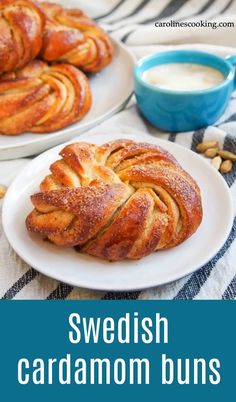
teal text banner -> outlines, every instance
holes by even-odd
[[[0,302],[1,325],[0,336],[0,397],[2,401],[52,401],[57,402],[70,400],[91,402],[96,401],[174,401],[221,401],[226,398],[235,399],[236,367],[236,303],[232,301],[201,301],[197,302],[175,301],[27,301],[13,302]]]

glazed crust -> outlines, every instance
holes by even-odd
[[[35,208],[26,219],[27,229],[48,238],[52,242],[60,246],[77,246],[81,251],[97,257],[112,261],[127,259],[139,259],[155,251],[173,247],[183,242],[196,231],[202,221],[202,208],[200,190],[193,178],[185,171],[181,167],[172,155],[158,146],[145,143],[136,143],[130,140],[118,140],[99,146],[82,142],[69,145],[62,150],[60,154],[62,158],[51,165],[51,174],[44,178],[40,186],[41,192],[30,197]]]
[[[25,66],[37,56],[42,46],[42,38],[45,22],[45,16],[41,9],[35,2],[26,0],[0,0],[0,7],[0,73],[14,71]]]
[[[61,129],[66,126],[78,121],[89,111],[91,104],[91,93],[89,83],[87,78],[83,73],[73,66],[66,64],[57,64],[50,66],[46,63],[38,60],[34,60],[28,65],[22,69],[9,73],[4,74],[0,83],[0,93],[2,94],[0,100],[0,133],[7,135],[18,135],[24,132],[43,133],[47,133]]]
[[[53,61],[67,62],[80,68],[86,72],[95,73],[101,70],[111,62],[113,55],[113,48],[111,40],[105,32],[85,14],[80,9],[70,9],[64,8],[57,4],[44,2],[40,4],[46,16],[46,24],[43,37],[43,45],[41,55],[44,60],[52,62]]]

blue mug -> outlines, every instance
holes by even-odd
[[[134,70],[135,94],[139,108],[144,117],[153,125],[165,131],[175,132],[184,131],[191,131],[199,129],[215,123],[224,112],[228,104],[232,92],[236,87],[236,78],[234,66],[236,65],[236,56],[230,56],[225,59],[210,53],[201,51],[185,50],[174,50],[154,54],[139,61]],[[192,63],[207,66],[218,70],[223,74],[224,79],[220,84],[204,90],[184,91],[174,91],[157,87],[146,82],[142,78],[142,74],[147,70],[156,66],[168,63]]]

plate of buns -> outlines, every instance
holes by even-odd
[[[32,0],[2,0],[0,4],[0,90],[1,94],[0,103],[0,159],[18,158],[35,154],[70,139],[91,128],[121,109],[125,105],[133,91],[133,84],[132,73],[135,59],[126,47],[110,38],[106,32],[83,11],[77,8],[70,8],[70,1],[65,6],[52,2],[40,2]]]
[[[174,143],[152,137],[144,133],[135,135],[131,134],[114,133],[110,134],[83,134],[69,143],[55,147],[32,160],[16,178],[8,190],[4,200],[3,211],[3,227],[9,242],[15,250],[28,264],[44,274],[75,286],[104,290],[124,291],[141,289],[155,286],[176,280],[198,269],[213,257],[225,242],[232,226],[233,218],[233,208],[229,189],[218,171],[199,155]]]

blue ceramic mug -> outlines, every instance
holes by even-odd
[[[232,92],[236,87],[236,79],[234,66],[236,65],[236,56],[232,56],[225,58],[206,52],[189,50],[175,50],[155,54],[140,60],[135,67],[134,71],[135,89],[135,93],[138,105],[140,110],[146,119],[155,126],[165,131],[177,132],[180,131],[192,131],[213,124],[224,112],[227,106]],[[192,63],[207,66],[216,69],[222,73],[224,80],[219,84],[208,89],[203,90],[185,91],[174,91],[157,87],[146,82],[142,78],[142,74],[147,70],[156,66],[169,63]]]

